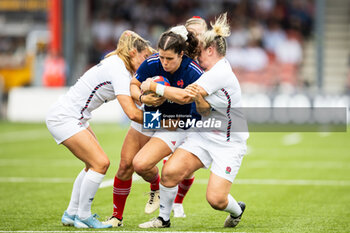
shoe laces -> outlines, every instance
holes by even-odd
[[[93,216],[93,221],[95,222],[99,222],[99,220],[97,218],[101,217],[99,215],[95,213],[96,214],[91,215]]]
[[[99,218],[100,216],[99,215],[95,213],[96,214],[93,214],[94,219],[95,218]]]
[[[153,204],[155,195],[155,191],[150,191],[149,193],[145,193],[150,195],[150,197],[148,201],[149,204]]]

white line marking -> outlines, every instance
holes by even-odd
[[[38,159],[40,158],[34,159],[15,159],[11,158],[5,159],[0,159],[0,167],[2,166],[6,167],[10,166],[19,167],[28,167],[37,166],[43,162],[45,163],[45,166],[64,167],[80,167],[82,166],[82,162],[72,157],[72,159],[48,159],[50,158],[44,159]]]
[[[292,133],[287,135],[282,138],[282,142],[283,144],[288,146],[291,145],[295,145],[301,142],[302,138],[301,134],[299,133]]]
[[[327,168],[328,169],[350,169],[350,162],[334,161],[284,161],[258,160],[252,160],[242,165],[246,167],[247,168],[272,168],[283,169],[294,168],[298,169],[302,168],[323,169]]]
[[[49,138],[47,137],[51,136],[48,130],[43,129],[41,130],[26,130],[10,132],[0,133],[0,144],[8,143],[12,142],[25,141],[31,141],[44,138]]]
[[[233,184],[244,185],[291,185],[312,186],[350,186],[350,180],[294,180],[272,179],[236,179]],[[75,179],[69,178],[40,178],[18,177],[0,177],[0,183],[73,183]],[[113,184],[113,179],[110,179],[103,182],[104,186],[99,188],[111,187]],[[194,184],[207,184],[209,180],[205,179],[195,179]],[[138,179],[137,178],[133,179],[133,184],[140,184],[147,183],[142,179]]]
[[[327,137],[331,135],[331,133],[329,132],[319,132],[319,136],[322,137]]]
[[[208,231],[203,232],[185,231],[121,231],[117,230],[113,231],[106,231],[100,230],[97,232],[111,232],[116,233],[114,232],[132,233],[152,233],[156,232],[171,233],[218,233],[216,232],[206,232]],[[88,232],[90,233],[94,231],[83,231],[77,230],[79,231],[0,231],[1,232],[15,232],[32,233],[38,233],[51,232],[55,233],[68,232]],[[241,232],[239,233],[243,233],[245,232]]]
[[[288,180],[268,179],[238,179],[234,181],[234,184],[239,184],[260,185],[292,185],[311,186],[350,186],[350,180]]]
[[[114,181],[114,177],[113,179],[106,180],[101,183],[99,187],[100,188],[104,188],[113,186]],[[133,182],[138,181],[143,179],[138,175],[135,172],[132,177]]]
[[[0,183],[70,183],[74,182],[74,179],[70,178],[50,178],[32,177],[0,177]]]

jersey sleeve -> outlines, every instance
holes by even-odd
[[[196,63],[192,60],[188,67],[188,70],[185,75],[186,79],[185,85],[184,87],[197,81],[201,76],[204,72],[203,71],[197,63]]]
[[[119,95],[125,95],[130,96],[130,85],[131,77],[130,73],[125,70],[126,71],[124,71],[120,73],[110,74],[113,75],[112,82],[113,88],[116,96]]]
[[[195,83],[202,87],[208,94],[209,95],[224,87],[225,87],[226,81],[225,77],[217,76],[216,77],[215,72],[207,72],[203,74]]]
[[[147,78],[152,77],[153,77],[150,67],[146,59],[140,66],[137,70],[135,76],[136,79],[141,82],[145,81]]]

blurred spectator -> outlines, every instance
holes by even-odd
[[[262,27],[262,23],[255,19],[251,19],[249,20],[248,29],[250,37],[251,40],[260,41],[262,41],[264,30],[263,25]]]
[[[234,19],[231,23],[231,35],[228,37],[227,42],[229,46],[234,47],[242,47],[246,46],[247,43],[249,38],[249,32],[247,28],[245,27],[244,27],[243,23],[238,20],[239,19]]]
[[[275,51],[276,56],[276,60],[278,63],[287,64],[299,65],[302,61],[302,47],[300,43],[298,37],[299,39],[298,33],[294,30],[289,30],[287,33],[287,39],[279,42],[276,46]]]
[[[92,24],[92,28],[91,30],[93,39],[98,41],[99,43],[104,44],[108,43],[108,42],[112,37],[113,39],[113,25],[111,19],[108,18],[106,13],[104,12],[100,12],[97,19],[93,20]]]
[[[313,2],[309,0],[305,1],[306,0],[292,0],[294,1],[290,1],[290,5],[288,9],[288,17],[289,27],[295,28],[299,30],[302,34],[304,37],[308,37],[310,34],[312,28]]]
[[[125,20],[121,17],[120,16],[116,16],[114,19],[113,26],[114,28],[113,33],[113,37],[115,41],[118,41],[119,38],[124,31],[130,29],[132,26],[129,22]]]
[[[252,81],[264,88],[271,88],[285,82],[295,86],[298,82],[297,77],[299,66],[302,60],[302,47],[303,41],[310,33],[312,28],[314,0],[215,0],[164,0],[91,0],[91,15],[97,20],[93,20],[93,34],[94,38],[90,52],[90,64],[96,64],[109,49],[113,49],[121,31],[128,28],[135,31],[148,40],[155,47],[160,34],[172,26],[178,24],[185,24],[184,20],[196,15],[205,19],[208,23],[221,13],[227,10],[231,25],[231,35],[228,39],[227,57],[234,70],[238,73],[238,77],[241,82]]]
[[[274,59],[276,48],[277,45],[285,40],[286,40],[286,35],[285,31],[283,31],[279,23],[275,20],[271,19],[268,23],[263,35],[263,45],[269,54],[272,60],[273,59]]]
[[[243,57],[241,58],[242,62],[242,68],[246,70],[247,71],[260,71],[264,69],[267,66],[268,62],[268,57],[265,51],[266,50],[263,50],[259,44],[259,42],[255,40],[250,40],[247,47],[243,50]]]

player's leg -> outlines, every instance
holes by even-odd
[[[195,178],[194,173],[192,173],[179,183],[178,187],[178,191],[176,197],[174,201],[173,210],[175,219],[176,218],[185,218],[186,216],[183,206],[183,201],[185,197],[193,183]]]
[[[151,193],[150,191],[150,196],[145,208],[145,213],[149,214],[154,212],[159,206],[159,183],[160,179],[157,163],[172,152],[168,145],[161,139],[156,137],[152,137],[146,144],[137,154],[134,159],[133,164],[136,173],[140,175],[146,181],[150,183]]]
[[[107,156],[102,149],[93,134],[91,134],[89,130],[86,129],[81,131],[64,141],[62,144],[66,146],[74,155],[85,163],[89,169],[88,170],[85,175],[82,179],[80,187],[79,204],[75,220],[74,225],[79,228],[101,228],[112,227],[109,225],[104,225],[96,219],[94,215],[91,215],[91,207],[92,201],[96,193],[99,186],[102,181],[109,166],[109,160]]]
[[[234,199],[230,193],[231,185],[239,170],[243,156],[242,154],[237,152],[234,148],[226,148],[224,147],[220,148],[216,147],[215,149],[209,150],[213,161],[211,168],[211,173],[208,184],[207,191],[207,200],[212,207],[217,210],[225,211],[229,213],[229,215],[224,225],[226,227],[235,227],[239,222],[241,218],[243,212],[245,208],[245,204],[243,202],[239,203]]]
[[[231,182],[217,175],[212,172],[210,176],[207,191],[206,197],[208,202],[214,209],[227,212],[230,214],[225,222],[225,227],[235,227],[239,222],[241,218],[243,212],[245,208],[245,204],[242,202],[238,202],[234,199],[230,193],[230,189],[232,184]]]
[[[178,186],[178,191],[174,201],[173,209],[172,210],[174,214],[173,216],[176,218],[185,218],[186,216],[183,206],[183,201],[185,197],[193,183],[195,178],[194,173],[193,173],[189,175],[180,182]],[[169,155],[163,159],[163,165],[164,165],[171,155]]]
[[[107,219],[104,223],[113,225],[113,227],[117,227],[122,226],[123,213],[124,211],[126,201],[131,189],[132,181],[132,176],[134,171],[132,163],[134,157],[137,153],[150,138],[147,136],[139,132],[131,126],[124,140],[121,152],[121,157],[119,165],[118,170],[114,179],[113,192],[113,213],[111,217]]]
[[[82,182],[86,174],[88,169],[84,168],[78,175],[75,180],[73,187],[69,204],[67,209],[64,213],[61,220],[62,224],[66,226],[73,226],[74,224],[75,215],[76,215],[78,211],[79,203],[80,190]]]
[[[161,228],[170,226],[170,216],[174,200],[178,190],[177,185],[179,183],[186,177],[203,166],[202,162],[195,156],[191,153],[179,147],[165,164],[162,170],[162,174],[160,188],[160,204],[162,207],[160,210],[158,218],[152,220],[139,225],[140,228]]]
[[[182,130],[176,130],[178,131],[155,132],[151,139],[142,149],[136,156],[134,160],[135,171],[140,175],[147,181],[150,182],[151,191],[150,196],[145,208],[145,213],[149,214],[154,212],[159,206],[159,181],[160,179],[156,165],[160,161],[167,156],[172,152],[183,142],[186,137],[186,133]]]

